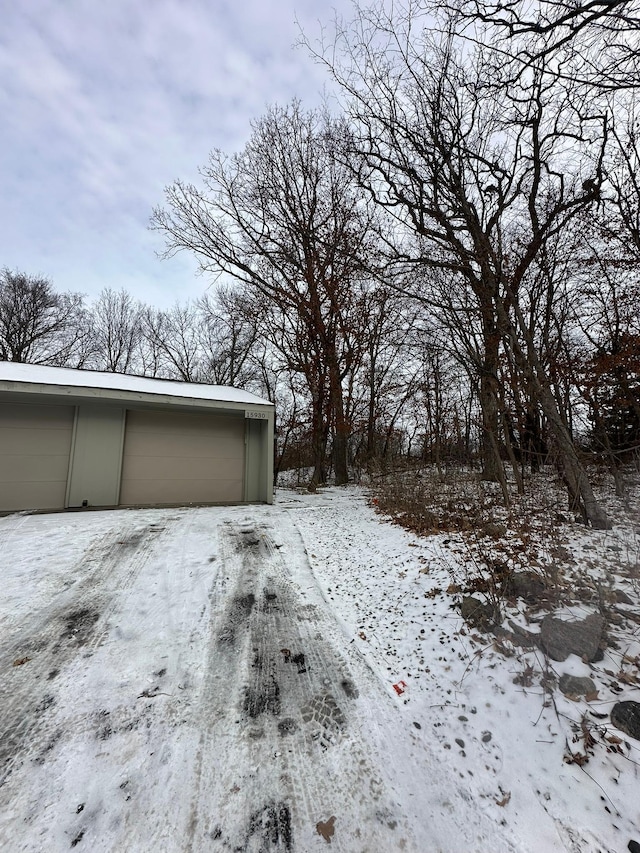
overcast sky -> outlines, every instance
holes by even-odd
[[[176,178],[193,179],[214,146],[230,152],[240,149],[248,137],[250,121],[260,116],[267,105],[300,97],[306,106],[318,105],[328,78],[301,50],[292,47],[297,37],[296,17],[309,36],[319,33],[318,16],[331,21],[334,7],[348,14],[350,0],[338,0],[326,5],[310,0],[90,0],[17,0],[4,4],[0,29],[0,183],[0,266],[49,277],[57,289],[83,292],[93,299],[104,287],[125,288],[137,297],[160,307],[202,293],[209,282],[195,275],[195,263],[185,255],[161,262],[155,255],[162,247],[162,235],[147,230],[152,208],[163,201],[163,188]]]

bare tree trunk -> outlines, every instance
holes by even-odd
[[[481,371],[479,387],[479,400],[482,417],[482,432],[481,441],[482,463],[481,479],[493,482],[501,482],[504,477],[504,467],[499,450],[499,439],[500,407],[497,375],[499,338],[495,336],[485,337],[485,355]]]
[[[579,458],[573,441],[557,407],[556,401],[550,389],[541,385],[538,390],[541,407],[547,419],[553,438],[558,457],[558,466],[562,477],[568,490],[570,508],[580,514],[585,524],[590,523],[594,529],[611,529],[611,525],[603,509],[595,498],[591,485]]]
[[[312,492],[316,491],[318,485],[325,482],[325,459],[327,435],[323,410],[324,406],[322,388],[319,382],[313,382],[311,390],[312,401],[311,424],[311,444],[313,468],[313,472],[307,488]]]
[[[604,510],[596,499],[587,475],[579,458],[571,435],[558,407],[557,402],[548,383],[544,378],[544,370],[539,360],[531,334],[528,328],[517,300],[513,299],[512,303],[519,328],[526,346],[526,355],[518,342],[515,328],[508,320],[504,306],[499,299],[498,306],[505,329],[509,329],[514,355],[524,376],[528,379],[547,421],[553,440],[557,456],[557,464],[568,491],[570,507],[580,514],[585,524],[589,522],[594,529],[611,529],[611,524]]]
[[[590,399],[595,425],[596,434],[602,444],[612,476],[614,480],[616,497],[626,500],[627,496],[624,479],[619,460],[614,451],[601,414],[597,405]]]
[[[524,482],[521,470],[516,457],[509,432],[506,413],[503,406],[502,416],[504,439],[507,452],[513,473],[516,481],[518,494],[524,494]]]
[[[511,503],[509,491],[505,473],[504,466],[500,465],[497,470],[498,480],[500,484],[505,507],[509,507]],[[500,458],[498,442],[495,433],[491,433],[490,437],[493,447],[493,451],[496,457]]]
[[[333,453],[334,476],[336,485],[344,485],[348,483],[348,449],[349,427],[345,417],[342,385],[337,360],[332,352],[328,359],[329,365],[330,399],[334,420]]]

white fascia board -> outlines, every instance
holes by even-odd
[[[181,408],[220,409],[245,412],[249,409],[263,411],[268,415],[273,412],[274,406],[267,401],[251,402],[188,397],[111,389],[75,386],[4,381],[0,380],[0,391],[28,396],[50,396],[71,401],[84,400],[101,400],[126,404],[133,404],[137,403]]]

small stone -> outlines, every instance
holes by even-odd
[[[463,598],[461,605],[461,614],[464,620],[472,626],[481,629],[488,628],[495,623],[495,616],[494,609],[491,605],[487,604],[472,596],[467,596]]]
[[[592,679],[588,677],[578,677],[567,674],[562,674],[559,680],[559,688],[564,695],[571,696],[582,696],[595,694],[597,691],[596,685]]]
[[[487,743],[491,741],[492,737],[492,733],[490,731],[486,731],[482,733],[481,739],[483,743]]]
[[[468,720],[467,716],[461,715],[459,717],[458,715],[458,720],[463,722],[467,722]]]
[[[632,839],[631,839],[628,844],[628,848],[630,852],[631,853],[640,853],[640,843],[637,842]]]
[[[514,597],[523,599],[528,603],[535,603],[546,596],[547,590],[545,583],[538,575],[531,571],[525,571],[521,572],[515,572],[509,577],[506,589],[507,594]]]
[[[413,724],[416,729],[421,729],[421,724],[415,721],[414,720]]]
[[[457,745],[461,748],[463,748],[465,747],[465,743],[463,739],[459,738],[456,738],[455,741]]]
[[[633,701],[623,701],[615,704],[610,714],[612,724],[629,736],[640,741],[640,703]]]
[[[632,600],[623,590],[617,589],[613,591],[614,599],[617,603],[628,604],[628,605],[633,604]]]
[[[507,528],[504,524],[492,522],[488,522],[482,526],[481,531],[482,535],[496,539],[500,538],[506,535],[507,531]]]

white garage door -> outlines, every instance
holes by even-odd
[[[243,497],[245,444],[245,424],[243,418],[238,417],[157,411],[128,411],[127,415],[120,498],[120,505],[153,504],[221,503],[242,501]]]
[[[75,407],[4,403],[0,407],[0,510],[41,509],[58,509],[64,507]]]

